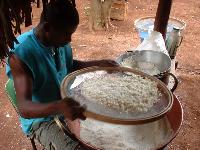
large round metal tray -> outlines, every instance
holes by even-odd
[[[61,94],[62,98],[68,97],[72,97],[82,105],[86,105],[87,108],[84,114],[87,118],[88,117],[107,122],[121,124],[137,124],[141,123],[150,122],[159,119],[165,115],[171,108],[173,103],[173,96],[172,94],[165,85],[164,83],[154,77],[148,75],[140,71],[139,71],[132,69],[121,67],[89,67],[91,68],[87,68],[80,70],[74,72],[65,77],[61,84]],[[94,102],[86,99],[82,96],[79,94],[74,94],[74,89],[80,84],[86,80],[89,79],[93,78],[95,76],[100,76],[108,74],[129,74],[132,73],[149,79],[156,82],[158,88],[161,95],[156,103],[154,103],[153,107],[146,112],[133,112],[135,113],[129,112],[122,112],[118,111],[115,109],[109,108]]]

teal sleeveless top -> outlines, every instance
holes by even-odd
[[[53,101],[61,99],[60,92],[60,85],[63,79],[69,72],[72,67],[73,62],[71,46],[69,44],[62,47],[56,49],[57,53],[57,57],[55,58],[52,47],[45,47],[36,37],[34,33],[34,29],[33,29],[19,36],[17,39],[20,43],[14,45],[14,50],[11,50],[19,59],[25,63],[32,73],[33,81],[32,102],[46,103],[53,102]],[[26,134],[30,134],[33,123],[40,122],[49,121],[53,119],[53,115],[45,118],[39,118],[27,119],[20,117],[20,120],[23,132]],[[12,76],[9,65],[6,65],[6,72],[8,77],[12,79]]]

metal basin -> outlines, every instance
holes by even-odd
[[[117,58],[116,62],[120,64],[121,64],[121,62],[125,59],[129,57],[131,57],[135,60],[133,61],[142,62],[149,62],[155,64],[161,73],[163,73],[169,71],[171,67],[171,61],[170,57],[165,54],[161,52],[150,50],[143,50],[141,51],[136,51],[132,52],[131,50],[129,53],[129,51],[126,53]]]
[[[154,149],[157,150],[163,150],[177,135],[178,134],[182,124],[183,120],[183,109],[180,102],[174,94],[174,102],[171,111],[169,111],[166,115],[167,118],[174,132],[173,133],[164,143],[156,148]],[[100,149],[89,144],[85,141],[84,140],[79,138],[80,136],[80,126],[78,120],[71,122],[68,124],[68,127],[71,132],[71,134],[74,133],[74,136],[84,145],[89,149],[92,150],[100,150]]]
[[[139,62],[148,62],[154,64],[158,69],[160,73],[160,74],[153,75],[162,81],[167,85],[169,81],[169,75],[170,77],[171,75],[175,82],[174,81],[174,85],[171,90],[173,92],[176,88],[178,84],[178,80],[177,80],[176,76],[171,73],[170,74],[171,66],[171,61],[170,57],[162,52],[151,50],[143,50],[139,51],[128,51],[117,58],[116,62],[120,65],[122,65],[123,60],[129,57],[131,57],[134,61]]]
[[[155,17],[153,16],[146,16],[148,17],[143,17],[138,19],[134,21],[134,26],[138,33],[141,40],[142,42],[147,36],[148,38],[149,32],[148,34],[149,30],[153,30],[154,26]],[[181,33],[182,37],[183,36],[183,32],[186,26],[186,23],[185,22],[181,20],[176,18],[171,18],[170,16],[167,27],[166,36],[167,38],[169,35],[171,31],[172,33],[173,27],[180,29]]]

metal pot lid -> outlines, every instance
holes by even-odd
[[[149,122],[162,118],[171,108],[173,103],[173,96],[172,94],[165,85],[164,83],[154,77],[148,75],[139,71],[132,69],[121,67],[89,67],[91,68],[87,68],[80,70],[76,71],[66,76],[63,80],[61,84],[61,94],[62,98],[68,97],[72,97],[75,101],[77,101],[82,105],[86,105],[86,110],[84,113],[85,116],[91,118],[107,122],[119,124],[137,124]],[[94,77],[99,76],[99,77],[103,76],[112,75],[110,74],[115,75],[128,75],[132,74],[140,76],[143,78],[146,78],[152,81],[156,82],[158,90],[160,94],[159,98],[148,111],[142,112],[125,112],[121,111],[111,108],[105,106],[84,97],[81,93],[79,86],[83,83],[88,80],[93,80]],[[95,87],[93,88],[97,88],[99,87]]]

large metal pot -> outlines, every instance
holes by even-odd
[[[156,150],[164,150],[167,146],[177,135],[181,127],[183,120],[183,110],[180,102],[174,94],[174,102],[172,108],[166,115],[167,118],[173,131],[173,134],[163,143],[164,144],[158,147],[154,149]],[[69,124],[68,125],[68,128],[63,128],[61,125],[61,129],[67,132],[73,136],[71,137],[74,137],[78,139],[82,144],[90,150],[101,150],[87,143],[84,139],[80,139],[80,125],[78,120],[67,123]],[[60,127],[60,123],[58,121],[58,123]]]
[[[169,81],[169,76],[171,76],[174,80],[174,84],[171,90],[173,93],[176,88],[177,88],[178,82],[178,81],[175,75],[171,73],[170,74],[171,66],[171,60],[169,56],[161,52],[152,50],[143,50],[139,51],[128,51],[124,54],[118,57],[116,61],[119,65],[123,65],[121,64],[123,60],[129,57],[131,57],[137,62],[148,62],[153,64],[156,65],[160,72],[160,74],[153,75],[162,81],[167,85],[168,85]]]
[[[147,17],[142,17],[134,21],[134,26],[136,30],[139,34],[139,36],[142,42],[148,35],[149,30],[153,30],[154,26],[155,18],[154,16],[145,16]],[[173,28],[174,27],[179,28],[181,32],[181,36],[183,36],[183,33],[186,26],[186,23],[184,21],[177,18],[170,17],[168,21],[167,29],[166,34],[166,40],[171,32],[172,32]]]

